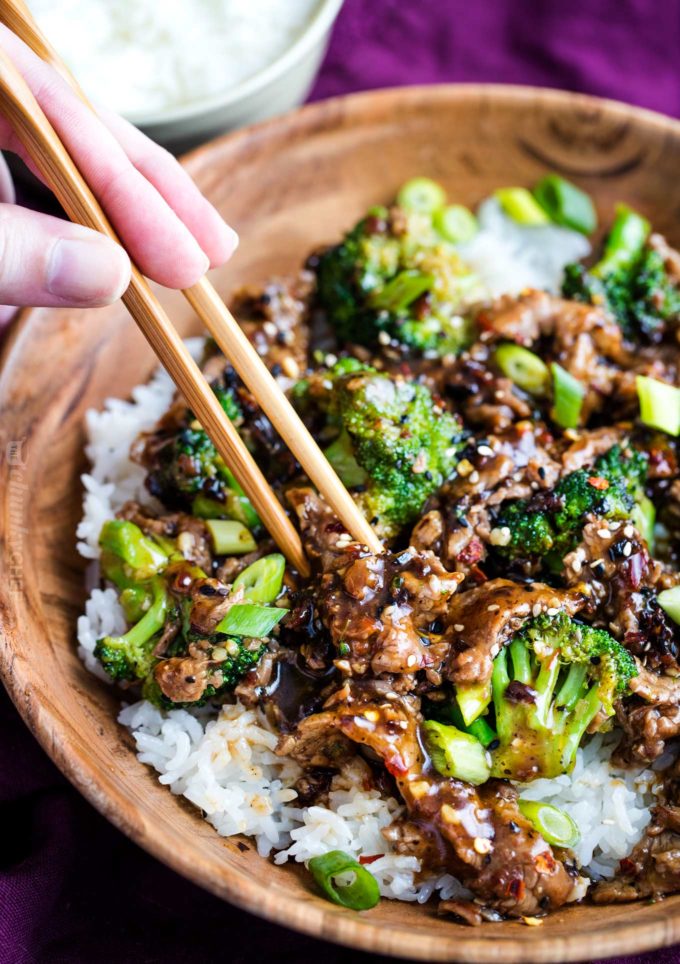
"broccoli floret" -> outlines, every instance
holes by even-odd
[[[567,298],[605,307],[617,321],[627,337],[634,338],[641,335],[651,341],[660,340],[668,322],[680,319],[680,289],[669,276],[661,253],[645,242],[650,228],[648,222],[624,206],[620,206],[606,245],[603,258],[588,272],[580,263],[566,266],[562,292]]]
[[[636,450],[625,450],[619,445],[615,445],[595,461],[593,469],[580,469],[563,477],[550,493],[540,493],[532,499],[515,501],[502,509],[495,522],[496,529],[509,529],[509,542],[497,547],[499,553],[508,558],[549,557],[556,561],[576,546],[586,515],[593,514],[604,519],[625,519],[630,517],[638,500],[643,496],[647,467],[647,456]]]
[[[191,511],[202,517],[225,517],[235,519],[252,529],[260,524],[256,513],[231,471],[227,467],[207,434],[193,418],[192,412],[187,411],[187,424],[180,427],[164,441],[154,454],[154,465],[147,475],[146,487],[169,508]],[[212,387],[228,417],[237,422],[241,417],[241,409],[231,388]]]
[[[577,750],[586,731],[599,713],[603,723],[614,714],[614,701],[628,692],[629,680],[638,673],[633,657],[605,631],[575,622],[563,613],[552,616],[543,614],[530,621],[495,658],[492,679],[493,708],[499,745],[492,752],[492,775],[524,781],[540,777],[551,778],[570,771],[573,767]]]
[[[169,597],[163,579],[154,579],[152,603],[138,622],[122,636],[116,637],[108,636],[98,640],[94,652],[95,657],[100,661],[107,674],[115,681],[134,681],[147,677],[156,661],[153,652],[157,634],[162,630],[169,607]]]
[[[342,360],[331,371],[311,380],[307,390],[315,402],[324,409],[329,425],[334,425],[339,437],[325,452],[347,485],[356,490],[354,494],[366,516],[384,537],[389,538],[418,516],[427,498],[453,474],[462,442],[461,428],[457,419],[438,404],[426,386]]]
[[[146,678],[142,692],[143,697],[160,708],[167,710],[183,708],[199,708],[211,700],[219,701],[231,691],[249,671],[256,666],[267,648],[265,643],[259,644],[257,640],[214,634],[209,637],[200,637],[201,641],[212,643],[212,649],[226,650],[228,654],[225,660],[220,654],[220,663],[214,667],[221,672],[223,681],[220,685],[207,684],[198,700],[191,701],[173,701],[163,694],[152,672]],[[169,655],[184,655],[187,643],[186,638],[182,638],[169,650]],[[206,650],[206,656],[212,657],[212,650]]]
[[[329,249],[320,256],[317,267],[317,299],[340,340],[371,346],[386,338],[417,352],[433,351],[440,355],[456,353],[471,340],[471,326],[461,315],[464,306],[481,294],[480,281],[461,260],[454,246],[442,240],[433,228],[431,217],[396,209],[375,208],[347,234],[341,243]]]

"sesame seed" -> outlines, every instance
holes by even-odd
[[[624,557],[628,557],[631,555],[632,551],[632,545],[630,542],[626,542],[623,547],[623,553]]]
[[[500,609],[500,605],[498,604],[491,604],[487,606],[487,611],[492,612],[498,611]]]
[[[631,539],[635,536],[635,530],[633,526],[629,524],[624,528],[623,533],[626,538]]]
[[[464,628],[464,624],[456,623],[453,627],[456,632],[463,632],[465,627]]]
[[[493,456],[493,450],[490,446],[486,445],[481,445],[477,448],[477,452],[480,456],[487,457]]]
[[[480,478],[479,473],[479,472],[475,470],[470,474],[469,479],[469,481],[473,484],[474,484],[478,483]]]
[[[338,360],[336,355],[332,353],[328,353],[325,357],[324,362],[325,366],[331,368],[336,364]]]
[[[263,324],[263,330],[266,335],[271,338],[275,338],[278,332],[276,325],[272,321],[268,321]]]
[[[460,824],[460,817],[457,811],[449,804],[444,804],[441,808],[440,814],[444,822],[451,824]]]
[[[542,608],[541,604],[538,603],[533,606],[532,610],[532,614],[534,617],[538,617],[541,613],[542,612]]]
[[[418,657],[414,654],[410,654],[407,658],[406,662],[408,667],[412,667],[416,665],[418,661]]]
[[[582,564],[581,560],[577,556],[572,562],[571,566],[572,570],[575,574],[579,574],[582,570]]]
[[[610,537],[610,533],[609,529],[604,528],[600,528],[602,529],[597,530],[597,534],[600,538],[605,539],[611,538]]]
[[[388,333],[384,331],[380,331],[378,335],[378,340],[381,345],[386,346],[390,344],[390,337]]]
[[[471,473],[474,471],[474,467],[469,461],[468,459],[463,459],[458,463],[457,470],[458,474],[463,477],[467,477]]]
[[[559,613],[559,609],[555,607],[551,607],[547,609],[547,614],[550,616],[554,616],[558,614]]]
[[[485,838],[475,837],[473,845],[474,849],[478,854],[483,855],[488,853],[492,850],[492,845],[491,841]]]

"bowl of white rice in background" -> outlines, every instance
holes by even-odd
[[[130,0],[30,0],[30,7],[38,23],[92,100],[120,113],[160,143],[178,152],[217,134],[285,112],[303,102],[311,88],[327,46],[331,29],[344,0]]]

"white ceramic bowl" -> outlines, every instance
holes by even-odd
[[[161,111],[128,113],[127,117],[153,139],[178,154],[220,133],[280,114],[302,103],[311,88],[326,50],[332,27],[344,0],[322,0],[303,31],[285,53],[265,68],[221,94],[201,99],[195,103],[176,108],[167,108]]]

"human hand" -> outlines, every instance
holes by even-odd
[[[167,287],[186,288],[198,281],[208,268],[226,262],[238,244],[237,234],[226,224],[174,158],[119,116],[101,110],[98,116],[81,103],[65,81],[4,26],[0,25],[0,44],[19,69],[41,107],[97,197],[130,255],[145,275]],[[11,178],[4,160],[0,157],[0,306],[0,328],[14,312],[14,306],[100,306],[118,300],[130,282],[130,261],[122,247],[93,230],[17,206]],[[7,121],[0,115],[0,149],[15,152],[37,173]]]

